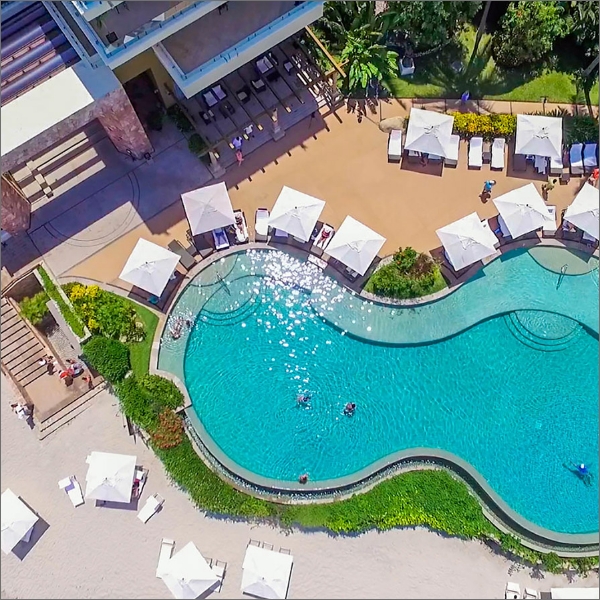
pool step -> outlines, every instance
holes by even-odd
[[[242,322],[253,314],[257,309],[260,303],[256,298],[249,298],[247,301],[233,311],[223,313],[210,311],[206,309],[202,309],[198,318],[204,323],[217,326],[230,326],[238,324]]]
[[[559,337],[545,337],[535,333],[525,325],[519,317],[518,312],[512,312],[505,315],[504,319],[511,334],[519,341],[525,345],[535,350],[549,352],[565,350],[574,343],[582,328],[580,324],[574,324],[573,329],[564,335]]]

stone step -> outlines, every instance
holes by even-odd
[[[37,364],[44,355],[44,351],[38,351],[31,354],[26,358],[23,358],[11,371],[17,379],[22,379],[35,370],[42,367],[47,371],[47,366]]]
[[[22,323],[20,317],[15,312],[11,313],[7,313],[7,317],[2,317],[2,326],[1,328],[2,336],[8,335],[9,330],[16,324]]]
[[[29,356],[38,351],[38,341],[33,337],[21,347],[17,346],[6,355],[2,354],[2,362],[10,369],[21,359]]]
[[[39,343],[33,334],[25,327],[20,329],[6,341],[3,340],[3,344],[1,354],[3,361],[5,358],[9,360],[7,357],[33,339],[39,344]]]
[[[30,331],[25,324],[22,319],[19,319],[19,325],[15,324],[9,331],[5,331],[3,327],[1,331],[2,337],[2,343],[4,348],[8,347],[10,344],[14,343],[15,340],[23,338],[27,334],[32,335]]]
[[[47,370],[46,366],[40,366],[38,365],[35,369],[29,372],[22,378],[16,376],[16,380],[24,387],[31,383],[43,375],[47,374]]]

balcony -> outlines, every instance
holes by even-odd
[[[289,37],[322,16],[323,2],[245,1],[227,3],[227,9],[211,12],[154,46],[155,53],[183,93],[189,98]]]
[[[122,3],[123,0],[106,1],[92,0],[88,1],[82,0],[73,0],[72,4],[76,7],[78,11],[86,20],[90,21],[95,18],[110,10],[116,6]]]
[[[112,7],[89,19],[89,12],[82,13],[81,5],[109,4],[105,2],[70,2],[64,3],[69,12],[85,35],[94,46],[106,64],[113,69],[126,62],[157,43],[209,13],[225,2],[209,1],[188,2],[159,0],[150,2],[112,2]]]

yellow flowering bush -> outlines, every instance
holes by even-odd
[[[473,113],[462,113],[456,112],[451,114],[454,116],[454,132],[465,138],[470,138],[474,136],[480,136],[486,139],[491,139],[495,137],[511,138],[515,133],[516,129],[516,116],[509,114],[501,114],[481,115]]]

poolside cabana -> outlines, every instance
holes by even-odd
[[[550,158],[556,160],[562,160],[562,118],[533,115],[526,115],[518,114],[517,119],[515,150],[515,154],[533,155]]]
[[[555,221],[534,184],[530,183],[493,199],[493,202],[497,208],[509,234],[513,239],[546,226],[555,225]]]
[[[571,204],[566,210],[563,218],[577,227],[592,236],[597,240],[600,239],[599,214],[600,197],[598,189],[586,182]]]
[[[420,109],[411,108],[406,137],[405,149],[427,154],[443,157],[451,156],[453,152],[452,149],[451,139],[454,117],[446,114]]]
[[[29,542],[33,529],[39,518],[12,490],[6,489],[1,496],[1,505],[0,509],[1,517],[1,544],[2,550],[5,554],[9,554],[20,541]]]
[[[246,594],[261,598],[274,599],[286,599],[293,562],[293,557],[289,554],[285,554],[252,545],[248,545],[242,567],[243,569],[241,591]]]
[[[182,194],[181,197],[192,235],[198,235],[213,230],[224,228],[235,223],[235,218],[229,194],[225,182],[207,186]]]
[[[364,275],[386,240],[385,238],[352,217],[347,216],[327,247],[326,253],[341,262],[360,275]]]
[[[93,451],[85,460],[89,466],[86,478],[86,498],[121,503],[129,503],[131,499],[136,464],[137,460],[136,456]]]
[[[158,297],[162,294],[168,282],[172,277],[180,258],[177,254],[144,239],[140,238],[133,250],[121,272],[119,278]]]
[[[284,185],[274,205],[269,218],[269,226],[287,233],[306,243],[310,238],[317,222],[325,205],[324,201],[288,187]]]
[[[175,598],[192,600],[197,598],[218,584],[219,579],[192,541],[190,542],[169,560],[160,576]]]
[[[435,231],[445,249],[446,257],[456,272],[470,265],[496,253],[497,238],[490,229],[486,221],[481,221],[477,213],[473,212],[465,217]]]

